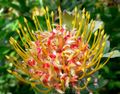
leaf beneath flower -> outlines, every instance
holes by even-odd
[[[108,57],[112,54],[114,54],[110,57],[113,58],[120,57],[120,51],[119,50],[116,50],[112,51],[103,55],[103,57]]]

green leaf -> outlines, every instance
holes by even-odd
[[[120,88],[120,81],[110,81],[109,85],[109,89],[110,88],[112,89],[116,87]]]
[[[14,20],[16,21],[9,22],[3,29],[4,30],[9,30],[7,29],[14,31],[17,29],[18,25],[18,20]]]
[[[110,49],[110,41],[108,40],[107,39],[106,44],[104,49],[104,53],[107,53]]]
[[[105,78],[100,78],[98,82],[98,88],[102,88],[104,86],[108,83],[108,80],[104,79]]]
[[[95,26],[93,32],[94,32],[100,28],[100,26],[103,26],[103,22],[101,21],[95,21]]]
[[[73,19],[74,21],[74,17],[71,12],[65,11],[62,16],[63,20],[63,24],[65,24],[68,29],[72,29],[73,25],[72,24]]]
[[[113,58],[120,57],[120,51],[119,50],[115,50],[113,51],[112,51],[103,55],[103,57],[107,57]],[[111,55],[112,53],[112,56]],[[111,56],[111,57],[110,57],[110,56]]]
[[[0,50],[1,54],[6,54],[10,51],[9,47],[2,45],[1,47],[0,45]]]

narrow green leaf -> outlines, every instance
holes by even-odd
[[[119,50],[115,50],[113,51],[112,51],[103,55],[103,57],[108,57],[112,54],[111,58],[113,58],[120,57],[120,51]]]

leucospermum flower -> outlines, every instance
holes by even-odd
[[[54,15],[53,11],[50,16],[48,12],[48,8],[46,8],[45,11],[45,17],[46,23],[48,30],[44,31],[41,27],[37,18],[34,15],[33,20],[34,22],[37,30],[36,31],[38,32],[32,32],[27,23],[28,23],[26,18],[24,18],[24,20],[26,24],[27,25],[23,26],[19,23],[20,30],[17,30],[18,33],[24,46],[24,47],[20,46],[17,41],[13,38],[11,36],[10,41],[11,45],[13,46],[17,53],[21,56],[22,60],[20,63],[14,56],[13,62],[14,60],[13,64],[17,68],[13,71],[8,70],[19,79],[24,82],[28,83],[29,84],[33,87],[40,92],[46,93],[50,91],[52,89],[54,89],[60,93],[64,93],[66,89],[67,88],[71,87],[75,89],[77,91],[81,91],[81,90],[86,88],[88,83],[90,80],[92,74],[101,68],[108,62],[109,58],[103,63],[101,64],[100,62],[103,55],[103,53],[107,38],[107,36],[104,32],[104,30],[101,26],[97,31],[93,32],[93,31],[95,27],[95,22],[94,20],[90,20],[90,14],[84,10],[80,13],[77,10],[77,8],[75,8],[74,13],[74,18],[72,22],[72,26],[69,30],[65,23],[64,25],[63,23],[62,12],[60,8],[58,8],[59,18],[59,23],[55,22],[54,21]],[[94,36],[93,40],[92,38],[92,42],[90,45],[91,37]],[[38,84],[42,86],[42,88],[38,88]],[[44,86],[45,89],[43,89]],[[24,75],[26,76],[21,76]],[[82,85],[80,84],[83,83]]]

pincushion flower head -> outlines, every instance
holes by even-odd
[[[83,11],[78,13],[77,8],[75,8],[72,23],[71,21],[72,27],[71,25],[70,29],[68,24],[64,24],[63,14],[59,6],[58,10],[59,16],[58,15],[59,21],[60,22],[54,22],[54,15],[53,11],[50,16],[49,13],[48,8],[44,9],[46,24],[48,29],[47,30],[43,30],[43,29],[39,23],[39,21],[36,16],[33,16],[33,20],[35,24],[36,28],[36,32],[33,32],[27,24],[28,22],[26,18],[24,18],[25,24],[26,22],[25,26],[20,25],[19,23],[20,30],[17,30],[18,33],[24,46],[24,47],[19,44],[14,38],[10,37],[10,42],[11,44],[22,59],[23,60],[19,61],[14,57],[13,59],[13,63],[16,69],[12,71],[8,70],[19,79],[24,82],[29,84],[33,87],[40,92],[46,93],[50,91],[51,89],[55,89],[58,93],[64,93],[66,89],[71,87],[75,89],[76,92],[86,88],[88,83],[90,80],[92,74],[101,68],[106,64],[109,59],[109,57],[104,63],[100,63],[103,53],[107,38],[107,36],[104,32],[104,30],[101,25],[100,27],[97,31],[93,32],[93,31],[95,27],[95,22],[94,20],[90,20],[90,14],[83,9]],[[38,86],[42,86],[39,89]],[[92,43],[90,44],[91,39]],[[26,76],[21,76],[24,75]],[[80,84],[83,83],[82,85]]]

